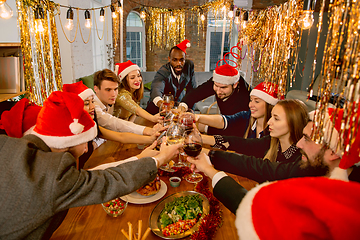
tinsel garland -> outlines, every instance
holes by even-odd
[[[360,69],[360,41],[359,37],[360,33],[360,0],[346,1],[348,0],[337,0],[330,4],[329,10],[330,14],[328,31],[325,46],[321,72],[322,80],[319,85],[317,94],[320,98],[316,106],[317,111],[314,120],[315,124],[312,136],[313,140],[318,143],[323,144],[325,139],[324,135],[325,125],[324,121],[331,96],[335,98],[334,104],[336,109],[343,108],[344,112],[341,119],[341,127],[338,142],[337,151],[342,151],[345,155],[350,149],[356,137],[359,133],[360,120],[355,117],[359,110],[360,92]],[[326,1],[322,0],[322,6],[319,15],[323,14]]]
[[[61,72],[60,53],[54,16],[54,12],[56,9],[55,4],[51,1],[42,1],[42,6],[44,10],[44,19],[40,20],[44,28],[43,32],[37,31],[35,21],[34,10],[37,5],[37,2],[25,0],[23,1],[17,0],[16,2],[18,10],[21,41],[21,46],[23,58],[25,86],[30,99],[32,101],[41,106],[43,102],[54,90],[61,90],[62,84]]]
[[[253,10],[249,12],[249,19],[246,28],[238,32],[238,40],[246,42],[247,50],[247,56],[251,63],[252,67],[251,74],[255,73],[260,81],[271,82],[278,85],[280,94],[284,95],[287,91],[289,75],[292,71],[288,69],[293,63],[297,64],[296,60],[298,55],[297,47],[297,43],[299,39],[298,22],[299,17],[302,12],[303,0],[291,0],[278,6],[273,6],[263,10]],[[238,64],[241,65],[242,59],[238,59]]]
[[[208,214],[202,218],[201,223],[198,230],[191,235],[191,240],[212,240],[217,230],[221,227],[222,223],[222,211],[220,207],[220,203],[213,195],[209,187],[209,178],[202,173],[199,173],[203,175],[203,180],[196,184],[194,188],[195,191],[200,193],[206,196],[209,201],[210,205],[210,210]],[[180,168],[173,168],[176,172],[167,172],[159,169],[159,176],[176,176],[181,178],[187,174],[191,173],[190,167],[182,167]]]

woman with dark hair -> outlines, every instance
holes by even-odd
[[[203,143],[211,145],[216,148],[235,151],[244,155],[252,156],[273,162],[292,162],[301,157],[300,150],[296,147],[296,143],[303,137],[302,131],[308,122],[309,116],[305,104],[298,100],[288,99],[290,100],[281,100],[274,106],[271,113],[271,117],[267,123],[269,127],[270,135],[257,139],[247,139],[239,137],[229,136],[222,136],[218,135],[212,136],[203,135]]]
[[[143,109],[139,106],[140,101],[143,97],[144,90],[141,72],[139,67],[135,64],[128,60],[127,62],[121,63],[117,63],[115,67],[115,72],[118,76],[120,80],[119,92],[116,99],[114,106],[114,111],[113,115],[122,119],[133,121],[135,120],[136,115],[155,123],[160,122],[162,119],[159,114],[152,115]]]

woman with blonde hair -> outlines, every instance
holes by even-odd
[[[296,147],[296,143],[301,139],[303,129],[306,125],[309,119],[307,110],[305,104],[298,100],[291,100],[282,100],[277,103],[272,110],[271,117],[268,122],[270,135],[257,139],[247,139],[239,137],[229,136],[219,136],[221,135],[209,136],[203,135],[203,140],[204,144],[209,144],[216,148],[235,151],[244,155],[252,156],[273,162],[290,162],[294,161],[301,156],[299,149]]]
[[[283,99],[282,95],[279,95],[278,88],[276,84],[268,82],[262,82],[255,87],[250,93],[249,111],[242,111],[232,115],[204,115],[202,114],[196,115],[197,123],[199,123],[207,125],[206,132],[210,135],[217,135],[215,134],[230,136],[237,136],[247,138],[258,138],[269,135],[268,126],[267,122],[270,119],[273,106],[277,103],[279,99]],[[199,130],[203,130],[201,126]]]
[[[134,121],[136,116],[139,116],[154,123],[160,122],[163,118],[158,114],[153,115],[148,112],[139,106],[140,101],[143,97],[144,88],[140,68],[129,60],[127,62],[121,63],[117,63],[115,66],[115,73],[119,77],[120,81],[119,92],[116,99],[114,106],[114,110],[113,115],[122,119]]]

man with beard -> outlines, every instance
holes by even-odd
[[[189,40],[185,39],[185,40],[175,46],[170,50],[168,58],[169,62],[161,67],[157,72],[152,82],[151,87],[150,97],[146,111],[152,114],[155,114],[159,112],[159,108],[163,102],[162,98],[164,94],[170,94],[174,96],[174,102],[180,102],[185,94],[185,88],[187,92],[188,91],[196,88],[196,84],[194,72],[194,63],[190,60],[186,60],[186,48],[191,46]]]
[[[216,101],[222,115],[232,115],[238,112],[243,111],[249,111],[250,92],[251,90],[248,84],[244,78],[244,73],[240,71],[226,63],[217,67],[213,72],[213,77],[195,89],[187,92],[182,101],[187,104],[187,107],[192,108],[195,103],[213,95],[215,95]]]
[[[343,156],[344,146],[339,149],[337,147],[339,136],[340,123],[334,126],[331,119],[328,114],[324,121],[326,125],[325,130],[324,140],[326,144],[321,145],[311,140],[311,135],[314,122],[310,121],[303,130],[303,136],[298,142],[296,146],[301,150],[302,156],[293,162],[287,163],[270,162],[269,160],[235,153],[220,151],[209,151],[208,156],[203,155],[199,158],[204,158],[215,169],[220,170],[248,178],[260,183],[267,181],[273,181],[297,177],[314,176],[325,176],[329,177],[334,170],[339,168],[340,161]],[[353,181],[360,182],[360,167],[355,165],[351,165],[345,168],[349,180]],[[353,145],[357,152],[359,148],[358,143],[360,141],[360,136],[358,134]],[[351,155],[356,159],[355,163],[360,161],[358,152]],[[313,121],[314,112],[311,112],[310,117]]]

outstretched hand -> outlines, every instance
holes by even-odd
[[[153,149],[157,146],[157,141],[155,140],[152,144],[143,150],[140,154],[136,156],[138,159],[148,157],[153,157],[160,153],[159,152]]]
[[[213,166],[211,163],[210,158],[205,153],[201,153],[201,154],[196,157],[197,158],[189,157],[186,159],[192,164],[191,168],[200,171],[204,173],[211,178],[212,178],[215,173],[218,172]]]
[[[161,147],[160,145],[160,150],[159,154],[155,156],[156,158],[159,162],[159,166],[160,166],[170,161],[173,157],[179,153],[179,148],[180,148],[184,145],[180,144],[168,145],[166,143],[166,139],[167,138],[163,137]]]

